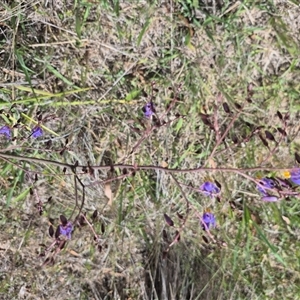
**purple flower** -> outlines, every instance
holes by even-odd
[[[295,184],[300,185],[300,169],[298,168],[299,169],[295,169],[290,172],[290,180]]]
[[[219,193],[220,192],[220,188],[215,184],[211,182],[206,182],[202,184],[199,189],[200,189],[200,190],[204,195],[212,197],[213,196]]]
[[[0,129],[0,134],[2,134],[6,136],[7,138],[11,138],[11,130],[9,126],[6,125],[1,128]]]
[[[204,230],[208,230],[211,227],[216,227],[216,221],[215,216],[211,213],[207,212],[205,213],[204,213],[202,217],[200,222],[202,226],[202,227]]]
[[[73,230],[73,226],[71,222],[67,222],[67,224],[65,226],[61,225],[59,225],[60,231],[60,235],[62,235],[66,237],[68,238],[66,239],[71,239],[71,234]]]
[[[268,178],[262,178],[259,182],[260,184],[264,186],[264,187],[257,185],[257,188],[260,193],[262,193],[263,197],[261,199],[262,201],[269,202],[274,202],[278,201],[278,197],[269,193],[270,189],[274,189],[277,185],[276,181],[274,179]],[[265,187],[267,188],[264,188]]]
[[[31,135],[33,138],[37,138],[43,135],[43,131],[41,127],[37,126],[33,128],[32,131]]]
[[[262,193],[264,196],[268,196],[268,189],[272,189],[276,186],[276,182],[273,179],[269,178],[263,178],[260,180],[260,184],[266,187],[266,189],[258,185],[257,186],[258,191]]]
[[[144,115],[146,118],[150,118],[155,112],[155,108],[153,103],[152,102],[148,102],[143,108]]]

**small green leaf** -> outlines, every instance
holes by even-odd
[[[250,219],[251,219],[250,212],[247,206],[245,204],[243,209],[244,213],[244,222],[246,227],[250,226],[249,225]]]
[[[141,41],[145,33],[149,27],[151,19],[152,18],[148,18],[139,35],[137,41],[137,46],[140,46]]]
[[[130,101],[138,97],[141,91],[142,90],[133,90],[127,94],[125,98],[126,101]]]
[[[179,132],[182,127],[183,123],[183,118],[180,118],[177,123],[176,126],[176,134]]]
[[[79,39],[81,39],[81,34],[83,23],[82,17],[80,13],[77,11],[75,14],[75,27],[76,33]]]
[[[23,199],[27,196],[30,190],[30,187],[29,187],[12,200],[12,203],[18,202]]]
[[[61,80],[68,85],[74,86],[76,88],[80,89],[80,88],[76,86],[70,81],[54,68],[52,65],[48,64],[46,66],[49,71],[54,74],[57,78]]]

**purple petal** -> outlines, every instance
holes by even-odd
[[[290,180],[295,184],[300,185],[300,177],[291,177]]]
[[[6,136],[7,138],[11,138],[11,130],[9,126],[6,125],[1,128],[0,129],[0,134],[2,134]]]
[[[274,202],[278,201],[278,197],[274,196],[267,195],[267,196],[262,197],[261,200],[268,202]]]
[[[155,111],[154,104],[152,102],[148,102],[143,108],[144,115],[146,118],[150,118],[153,115]]]
[[[264,188],[258,185],[257,186],[258,191],[262,193],[263,195],[267,195],[268,188],[269,189],[273,189],[276,185],[275,181],[273,179],[269,178],[263,178],[260,180],[260,184],[266,187],[267,189]]]
[[[204,230],[208,230],[211,227],[216,227],[216,221],[215,216],[211,213],[205,212],[207,213],[204,213],[201,219],[201,223],[202,227]]]
[[[61,225],[59,226],[60,230],[60,234],[68,238],[69,239],[71,239],[71,234],[73,230],[73,226],[71,222],[68,222],[65,226]]]
[[[290,172],[290,180],[295,184],[300,185],[300,169],[296,169]]]
[[[41,127],[37,126],[33,128],[32,131],[32,136],[33,138],[37,138],[43,135],[43,131]]]
[[[200,189],[200,190],[203,194],[207,196],[211,196],[215,194],[217,194],[221,191],[220,190],[214,183],[210,182],[206,182],[202,184],[199,189]]]

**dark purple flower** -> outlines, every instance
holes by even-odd
[[[65,226],[61,225],[59,225],[60,231],[60,235],[62,235],[68,238],[69,239],[71,239],[71,234],[73,230],[73,226],[71,222],[68,222]]]
[[[264,196],[268,196],[268,189],[272,189],[276,186],[276,182],[273,179],[269,178],[263,178],[258,182],[262,185],[266,187],[266,189],[258,185],[257,186],[258,191],[262,193]]]
[[[216,221],[215,217],[212,213],[206,212],[205,212],[202,217],[200,222],[202,226],[203,229],[206,230],[210,229],[212,227],[216,227]]]
[[[148,102],[143,108],[144,115],[146,118],[150,118],[155,112],[155,108],[153,103],[152,102]]]
[[[0,129],[0,134],[2,134],[6,136],[7,138],[11,138],[11,130],[9,126],[6,125],[1,128]]]
[[[41,127],[37,126],[33,128],[32,131],[31,135],[33,138],[37,138],[43,135],[43,131]]]
[[[220,192],[220,188],[215,184],[211,182],[206,182],[202,184],[199,189],[200,189],[200,190],[204,195],[212,197],[213,196],[219,193]]]

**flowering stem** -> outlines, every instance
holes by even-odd
[[[14,154],[2,153],[0,149],[0,158],[6,158],[19,160],[24,161],[39,163],[54,165],[60,167],[64,167],[69,168],[73,170],[79,168],[91,168],[95,170],[108,170],[112,168],[126,169],[131,170],[133,169],[137,171],[142,170],[155,170],[164,172],[169,173],[188,173],[211,172],[216,172],[235,173],[245,177],[253,181],[254,179],[244,173],[250,172],[265,171],[292,171],[296,168],[264,167],[238,168],[222,167],[213,168],[209,167],[204,167],[181,169],[179,168],[175,169],[158,166],[152,165],[135,165],[119,164],[99,166],[81,165],[74,166],[74,164],[70,164],[57,161],[44,159],[40,158],[20,156]]]
[[[210,237],[215,243],[216,241],[213,236],[210,232],[206,225],[203,221],[196,207],[189,201],[184,193],[180,184],[173,174],[171,174],[171,175],[179,189],[180,189],[181,193],[185,200],[187,204],[186,215],[186,216],[183,222],[183,225],[180,227],[179,232],[176,236],[174,240],[169,246],[167,250],[168,251],[170,247],[174,244],[180,234],[180,231],[182,231],[186,223],[188,217],[189,209],[190,205],[193,208],[197,215],[202,224],[203,222],[205,227],[206,227],[206,231]]]

